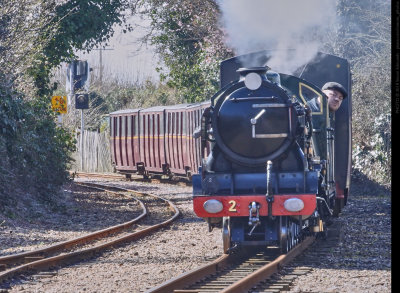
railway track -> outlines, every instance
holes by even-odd
[[[92,178],[105,179],[120,180],[140,182],[155,183],[175,184],[178,185],[190,186],[192,185],[191,181],[187,178],[183,177],[171,177],[160,175],[152,175],[146,178],[142,175],[131,174],[128,176],[122,174],[98,173],[79,172],[75,171],[76,172],[70,172],[70,175],[74,178]]]
[[[126,176],[125,176],[121,174],[117,174],[111,173],[113,174],[107,173],[98,173],[80,172],[76,171],[74,172],[70,171],[70,175],[74,178],[96,178],[120,180],[127,180]]]
[[[143,193],[128,189],[100,184],[86,183],[76,183],[86,187],[101,190],[126,196],[131,196],[133,200],[138,201],[142,211],[139,215],[130,221],[97,231],[81,237],[67,241],[55,244],[51,246],[33,251],[0,257],[0,266],[4,271],[0,273],[0,284],[5,281],[22,274],[35,273],[75,262],[80,260],[87,259],[106,250],[130,241],[134,241],[144,237],[159,229],[168,225],[174,221],[181,213],[172,202],[159,196]],[[165,204],[168,208],[168,212],[163,219],[151,219],[144,221],[145,217],[151,212],[151,206],[158,205]],[[139,223],[144,228],[136,227],[133,232],[129,230]]]
[[[247,292],[252,293],[262,293],[266,292],[271,293],[276,293],[289,291],[293,283],[298,277],[312,272],[314,268],[320,266],[321,259],[327,259],[338,246],[342,236],[341,231],[342,225],[340,219],[335,219],[334,223],[328,227],[328,234],[326,238],[320,238],[313,242],[307,250],[307,251],[295,259],[286,266],[280,270],[279,274],[274,274],[269,278],[259,283]]]
[[[242,293],[246,292],[253,293],[276,293],[289,291],[292,284],[299,276],[310,273],[315,265],[319,266],[319,260],[328,257],[338,245],[342,236],[341,231],[341,223],[338,219],[328,229],[328,236],[325,238],[306,237],[300,244],[296,246],[288,253],[283,255],[279,255],[278,250],[271,250],[267,252],[260,251],[251,255],[241,254],[223,255],[211,263],[177,277],[147,291],[145,293],[196,293],[205,292]]]
[[[177,293],[192,293],[209,292],[240,293],[247,292],[260,282],[266,280],[310,246],[315,239],[314,237],[307,237],[287,254],[280,255],[277,250],[271,250],[267,252],[261,251],[251,255],[239,253],[240,254],[223,255],[213,262],[190,272],[186,273],[145,292],[147,293],[166,293],[170,292]]]

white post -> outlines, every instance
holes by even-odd
[[[84,113],[82,108],[81,111],[81,129],[80,146],[80,155],[81,171],[84,171],[84,141],[83,137],[84,133]]]

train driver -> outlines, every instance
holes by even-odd
[[[344,87],[340,84],[336,82],[327,82],[322,88],[322,93],[323,91],[326,95],[328,99],[328,104],[330,112],[334,112],[338,110],[342,102],[347,96],[347,92]],[[320,110],[320,103],[319,98],[314,98],[307,102],[308,107],[309,106],[312,111],[319,112]]]

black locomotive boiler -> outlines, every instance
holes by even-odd
[[[226,253],[239,246],[250,246],[279,247],[283,253],[287,252],[302,239],[304,235],[312,233],[324,233],[330,218],[339,214],[347,199],[351,161],[351,95],[337,116],[329,112],[326,97],[320,88],[326,81],[338,81],[345,85],[350,93],[350,71],[346,60],[330,55],[320,53],[314,61],[299,70],[299,74],[289,75],[272,71],[265,64],[268,59],[268,52],[253,53],[257,66],[243,68],[239,56],[221,63],[221,90],[211,98],[211,106],[204,111],[200,131],[203,148],[212,143],[211,153],[203,159],[198,175],[193,175],[193,203],[195,213],[207,221],[210,228],[222,226],[223,248]],[[306,102],[317,97],[323,102],[320,112],[311,112]],[[335,127],[342,131],[341,147],[335,147]],[[335,66],[332,71],[325,70]]]

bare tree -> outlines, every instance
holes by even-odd
[[[327,51],[343,57],[350,61],[353,77],[353,85],[352,89],[353,99],[353,161],[354,169],[359,171],[370,179],[390,187],[391,161],[391,20],[390,15],[391,7],[389,1],[376,1],[368,0],[364,1],[346,0],[340,0],[338,7],[338,12],[341,22],[338,30],[330,35],[326,47]]]
[[[31,87],[27,78],[26,74],[28,68],[34,65],[35,61],[35,56],[39,53],[49,40],[43,39],[43,31],[51,32],[53,28],[49,25],[54,15],[52,13],[56,6],[55,1],[32,0],[12,1],[0,0],[0,64],[1,72],[8,78],[1,80],[5,82],[13,80],[15,86],[17,84],[19,89],[28,92]],[[51,33],[47,35],[51,37]]]

